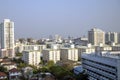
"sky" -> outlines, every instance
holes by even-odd
[[[11,19],[15,24],[15,38],[26,38],[30,37],[38,39],[40,38],[47,37],[51,35],[54,36],[52,35],[58,34],[64,37],[70,36],[75,37],[79,37],[85,35],[87,35],[88,30],[89,30],[96,27],[97,28],[99,28],[107,32],[107,31],[120,32],[120,0],[0,0],[0,22],[2,22],[4,18],[5,19]]]

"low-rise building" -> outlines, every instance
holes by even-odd
[[[9,71],[9,80],[22,80],[20,79],[22,75],[20,71],[15,68],[14,68],[10,70]]]
[[[8,70],[15,68],[17,68],[17,64],[13,62],[9,59],[3,59],[0,61],[0,65],[4,67]]]
[[[7,80],[7,74],[3,73],[5,72],[0,72],[0,80]]]

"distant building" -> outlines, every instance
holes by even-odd
[[[120,33],[118,33],[118,42],[120,45]]]
[[[23,54],[22,59],[25,63],[32,65],[38,66],[41,60],[40,55],[41,53],[38,51],[23,51],[22,54]]]
[[[18,45],[17,43],[15,50],[18,54],[18,52],[22,53],[22,51],[32,51],[36,50],[42,52],[42,50],[46,48],[46,45],[28,45],[20,44]]]
[[[120,80],[120,52],[100,52],[102,53],[97,54],[99,53],[91,54],[82,54],[82,66],[85,71],[86,69],[86,71],[89,76],[89,80]]]
[[[81,59],[81,54],[85,53],[89,54],[90,53],[94,53],[95,51],[95,46],[91,45],[92,44],[87,44],[87,46],[76,46],[78,50],[78,58]]]
[[[94,28],[89,31],[88,32],[88,42],[92,44],[93,45],[99,45],[100,43],[105,44],[105,32],[99,29],[95,28]]]
[[[86,46],[88,43],[88,38],[82,37],[78,38],[77,38],[73,40],[75,45],[79,45]]]
[[[78,50],[79,49],[75,48],[72,44],[71,47],[66,48],[68,47],[62,48],[61,48],[60,52],[61,50],[60,54],[61,60],[67,60],[78,61]]]
[[[107,32],[105,35],[105,43],[108,44],[114,42],[114,43],[118,43],[118,33],[116,32]]]
[[[0,25],[0,40],[1,46],[0,57],[8,57],[12,58],[15,57],[14,48],[14,22],[13,22],[8,19],[4,19],[4,20]]]
[[[55,64],[57,61],[60,61],[60,50],[56,48],[52,48],[54,49],[44,49],[42,52],[43,56],[43,60],[49,62],[47,61],[52,61],[50,60],[54,61]]]

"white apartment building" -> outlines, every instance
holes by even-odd
[[[89,54],[90,53],[94,53],[95,51],[95,46],[89,44],[86,46],[77,46],[78,52],[78,58],[81,59],[81,54],[85,53]]]
[[[112,47],[109,45],[103,45],[101,46],[95,46],[95,52],[106,51],[112,51]]]
[[[88,32],[88,42],[92,44],[92,45],[96,45],[94,46],[101,44],[99,43],[105,44],[105,32],[100,29],[94,28],[89,31]]]
[[[89,80],[120,80],[120,52],[114,52],[110,53],[108,52],[106,53],[102,54],[104,53],[96,54],[97,53],[93,54],[82,54],[82,64],[83,68],[87,73],[89,76]]]
[[[23,54],[22,59],[25,63],[32,65],[36,65],[35,66],[39,65],[40,61],[41,61],[40,54],[41,54],[40,51],[23,51],[22,54]]]
[[[23,51],[32,51],[36,50],[42,52],[42,50],[46,48],[46,45],[31,45],[21,44],[17,44],[15,48],[16,53],[17,52],[21,52],[20,53]]]
[[[58,49],[52,48],[54,49],[49,48],[51,49],[44,49],[42,52],[43,56],[43,60],[47,62],[52,60],[52,62],[53,60],[55,64],[57,61],[60,61],[60,50]]]
[[[60,52],[61,50],[60,54],[61,60],[67,60],[78,61],[78,49],[73,47],[67,47],[69,48],[64,47],[66,48],[61,48]]]
[[[13,58],[15,56],[14,49],[14,22],[10,21],[10,19],[4,19],[4,20],[0,25],[0,38],[1,48],[0,53],[0,57],[8,57]]]

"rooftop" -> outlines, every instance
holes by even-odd
[[[14,72],[12,73],[17,72],[18,72],[20,71],[15,68],[12,69],[8,71],[10,72]]]
[[[7,76],[4,72],[0,72],[0,77]]]

